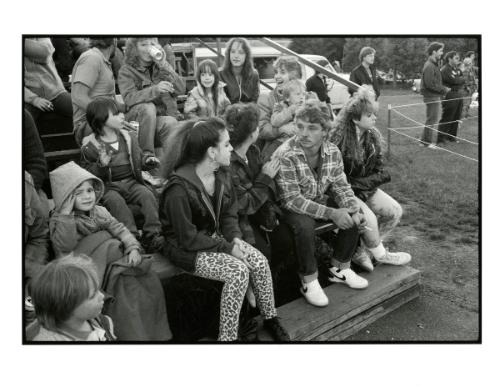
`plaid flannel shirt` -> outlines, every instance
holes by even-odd
[[[276,179],[278,186],[279,198],[284,208],[297,213],[307,215],[316,219],[328,220],[328,212],[332,208],[325,205],[328,197],[333,197],[338,206],[346,208],[352,207],[357,208],[357,204],[352,190],[345,176],[341,153],[335,145],[325,140],[320,150],[321,158],[321,166],[318,177],[308,165],[304,151],[297,141],[297,137],[293,137],[282,146],[279,150],[280,167]]]

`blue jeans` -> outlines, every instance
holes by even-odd
[[[106,184],[106,190],[102,198],[102,203],[111,214],[114,217],[128,228],[131,233],[137,236],[138,232],[133,213],[128,205],[133,204],[139,205],[141,213],[144,218],[143,233],[146,238],[150,238],[155,235],[161,233],[161,224],[159,220],[158,203],[155,196],[151,190],[142,184],[131,178],[113,182]]]
[[[282,217],[283,221],[290,226],[294,235],[295,245],[295,249],[299,271],[298,272],[302,280],[307,283],[317,279],[318,273],[318,268],[317,261],[315,257],[315,230],[317,221],[311,217],[289,211],[285,211]],[[333,265],[338,268],[349,268],[352,257],[357,247],[359,236],[358,227],[354,227],[346,230],[339,230],[335,237],[329,245],[333,248],[334,256]]]
[[[433,134],[433,130],[429,128],[429,126],[437,130],[437,125],[439,118],[440,100],[440,96],[426,97],[424,95],[423,100],[426,105],[426,120],[421,139],[421,141],[427,144],[432,142]]]

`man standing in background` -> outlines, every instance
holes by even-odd
[[[430,148],[436,148],[436,146],[432,141],[432,128],[436,128],[438,122],[441,97],[449,92],[450,89],[442,84],[441,73],[438,64],[439,59],[443,56],[444,44],[439,42],[432,42],[427,49],[428,59],[424,65],[422,73],[421,92],[423,96],[423,100],[426,105],[426,120],[421,139],[421,145]]]

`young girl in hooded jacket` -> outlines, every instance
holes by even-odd
[[[275,306],[271,274],[267,260],[258,250],[242,240],[242,234],[239,227],[237,214],[238,204],[231,181],[231,176],[227,168],[230,164],[232,149],[228,132],[223,121],[217,118],[210,118],[199,122],[189,121],[179,130],[175,145],[179,149],[169,155],[169,160],[164,162],[164,176],[169,179],[160,199],[160,218],[162,222],[165,239],[165,253],[170,260],[185,270],[197,276],[223,282],[220,307],[219,341],[233,341],[237,339],[239,315],[244,298],[250,283],[255,294],[256,302],[264,319],[264,325],[277,341],[289,341],[289,336],[280,324]]]
[[[199,64],[196,75],[197,85],[190,91],[184,106],[184,114],[186,119],[195,119],[207,117],[222,117],[226,108],[230,103],[223,89],[224,83],[220,81],[220,77],[216,63],[211,60],[204,60]]]
[[[116,326],[118,340],[168,340],[171,336],[167,319],[164,295],[158,277],[150,268],[150,259],[145,263],[141,254],[140,244],[131,232],[120,222],[115,219],[104,207],[97,205],[104,192],[103,181],[73,162],[68,162],[49,173],[55,208],[49,222],[50,237],[57,258],[73,252],[91,257],[96,266],[102,290],[107,290],[117,300],[110,307]],[[116,284],[121,273],[127,274],[127,282],[135,291],[130,293],[123,289],[123,285]],[[147,283],[147,289],[135,282],[134,277]],[[121,315],[119,319],[115,318],[117,314]]]
[[[375,128],[376,114],[378,107],[373,92],[364,88],[360,88],[341,110],[334,123],[330,139],[336,144],[341,152],[344,166],[344,171],[367,222],[368,229],[362,235],[361,243],[353,257],[352,261],[369,272],[373,271],[372,256],[379,263],[402,265],[411,261],[411,256],[404,252],[396,252],[392,253],[386,250],[382,241],[399,222],[402,215],[402,208],[396,200],[378,187],[391,180],[390,174],[384,168],[382,149],[382,137],[379,131]]]

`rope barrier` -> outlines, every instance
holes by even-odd
[[[472,97],[466,96],[468,97],[452,98],[454,99],[441,100],[429,102],[416,103],[412,104],[401,105],[397,106],[393,106],[393,108],[398,108],[414,106],[440,102],[444,102],[458,100],[470,99]]]
[[[456,120],[448,122],[432,124],[428,125],[429,126],[433,126],[441,124],[447,124],[457,122],[462,122],[466,120],[477,118],[480,116],[472,116],[470,117],[464,118],[460,120]],[[400,127],[395,127],[394,129],[404,130],[407,129],[415,129],[423,127],[420,125],[416,125],[418,126]]]
[[[474,145],[478,145],[478,143],[470,141],[466,139],[458,137],[459,136],[454,136],[438,130],[430,126],[428,126],[417,121],[411,118],[392,108],[392,111],[409,120],[423,127],[426,127],[430,129],[439,133],[447,135],[448,137],[452,137]]]
[[[450,150],[437,146],[434,148],[437,150],[442,150],[452,154],[455,155],[468,159],[475,162],[479,162],[478,161],[477,159],[466,156]],[[386,128],[389,130],[394,132],[398,134],[409,138],[412,139],[421,144],[422,143],[420,139],[411,136],[397,131],[396,129],[392,128]]]
[[[379,98],[393,98],[398,97],[396,98],[403,97],[419,97],[419,94],[414,93],[414,94],[395,95],[380,95]]]

